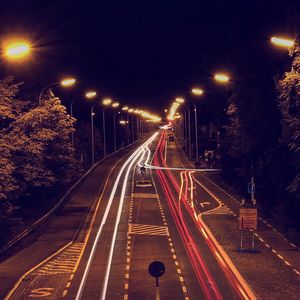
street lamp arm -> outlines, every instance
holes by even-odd
[[[41,105],[42,96],[45,90],[51,87],[59,84],[59,82],[56,82],[49,84],[44,87],[41,91],[39,95],[39,105]]]

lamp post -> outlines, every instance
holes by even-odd
[[[116,114],[114,110],[113,117],[113,124],[114,140],[114,151],[115,153],[117,149],[116,140],[116,119],[115,121],[116,117],[115,116]],[[118,102],[114,102],[113,104],[112,102],[112,107],[115,108],[119,107],[120,103]]]
[[[132,114],[134,110],[133,108],[129,108],[128,111],[131,115],[132,113],[131,117],[132,127],[131,125],[132,131],[132,142],[133,144],[135,140],[134,137],[135,133],[134,128],[135,124],[134,126],[134,118],[133,114]]]
[[[104,157],[105,159],[107,155],[106,150],[106,135],[105,118],[105,110],[103,107],[102,113],[103,129],[103,149]],[[110,98],[104,98],[102,102],[103,106],[107,106],[111,105],[112,101]]]
[[[196,153],[196,162],[198,162],[199,149],[198,144],[198,129],[197,112],[197,108],[195,104],[193,103],[192,103],[194,107],[195,119],[195,135]],[[201,96],[205,93],[204,92],[201,88],[193,88],[191,92],[195,95],[197,96]]]
[[[94,112],[94,109],[95,105],[92,105],[90,114],[91,116],[91,138],[92,138],[91,142],[92,158],[92,165],[94,165],[95,161],[94,144],[94,114],[95,116]]]
[[[126,122],[127,141],[127,144],[129,144],[129,119],[128,112],[129,108],[128,106],[124,106],[123,108],[122,106],[122,111],[127,113],[125,124]]]
[[[90,113],[91,121],[91,143],[92,161],[92,165],[94,165],[95,161],[95,157],[94,140],[94,114],[95,116],[94,109],[95,105],[96,104],[92,105]],[[89,100],[90,100],[96,97],[97,93],[94,91],[90,91],[85,93],[85,98]],[[72,106],[76,98],[74,98],[71,103],[71,116],[73,115]],[[74,138],[72,133],[72,143],[74,142]]]

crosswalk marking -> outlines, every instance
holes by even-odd
[[[129,227],[129,234],[133,234],[150,235],[154,235],[169,236],[169,234],[168,227],[164,226],[147,225],[141,224],[131,224],[130,222]]]
[[[154,199],[158,199],[158,195],[157,194],[149,193],[132,193],[132,197],[135,198],[145,198]]]
[[[67,273],[73,272],[72,271],[78,259],[84,244],[82,243],[75,243],[72,245],[57,257],[47,263],[36,270],[32,275],[51,275]]]

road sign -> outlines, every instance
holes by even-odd
[[[160,277],[164,274],[165,270],[165,267],[163,263],[159,261],[155,261],[151,262],[148,268],[148,270],[151,276],[156,278]]]
[[[248,193],[254,193],[255,191],[255,184],[253,183],[248,183]]]
[[[157,279],[163,275],[165,271],[165,267],[163,263],[159,261],[154,261],[149,265],[148,270],[151,276],[156,278],[156,300],[160,300],[159,284],[159,280]]]
[[[144,175],[145,175],[146,171],[145,167],[143,165],[140,169],[141,174]]]
[[[257,208],[241,208],[239,211],[239,229],[242,230],[257,230],[257,216],[258,218]]]

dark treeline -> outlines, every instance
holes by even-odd
[[[269,57],[264,48],[253,43],[235,52],[229,60],[237,78],[230,87],[231,95],[228,101],[227,122],[223,128],[225,132],[223,141],[222,154],[222,175],[224,179],[245,195],[247,194],[247,184],[253,171],[256,182],[256,197],[259,205],[265,214],[278,220],[286,231],[294,231],[290,228],[300,227],[299,215],[300,211],[300,81],[300,54],[299,25],[300,15],[291,10],[288,14],[287,20],[290,29],[295,35],[295,46],[286,55],[285,65],[280,71],[274,68],[273,57]],[[285,50],[277,49],[284,55]]]

